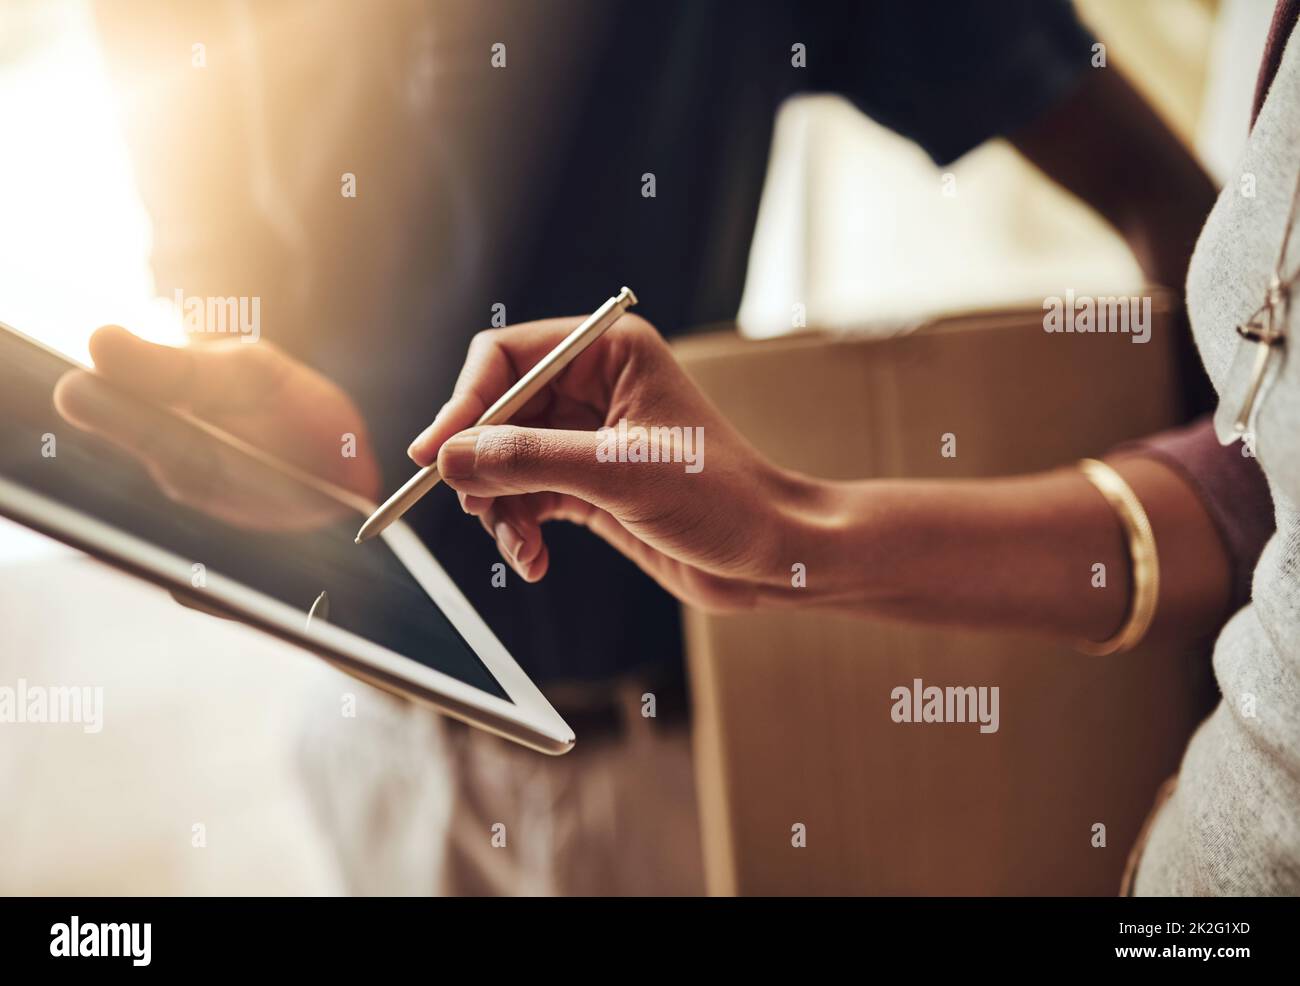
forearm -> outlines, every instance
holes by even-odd
[[[794,483],[786,514],[786,551],[807,566],[807,602],[868,616],[889,617],[919,623],[1037,632],[1068,639],[1106,640],[1126,619],[1131,595],[1130,564],[1123,528],[1113,508],[1077,469],[1066,468],[1045,473],[1002,479],[947,481],[873,480],[855,483]],[[1130,456],[1110,462],[1133,488],[1152,524],[1160,559],[1161,591],[1157,613],[1147,639],[1196,640],[1222,623],[1229,602],[1229,562],[1218,535],[1198,497],[1176,473],[1154,460]],[[1104,586],[1099,584],[1097,565],[1104,565]]]

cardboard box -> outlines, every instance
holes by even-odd
[[[811,611],[711,617],[688,609],[685,615],[696,724],[695,739],[708,887],[715,894],[1115,894],[1129,850],[1160,782],[1176,771],[1186,739],[1208,709],[1213,687],[1207,654],[1145,648],[1110,658],[1090,658],[1044,640],[868,621]],[[1045,333],[1041,308],[944,318],[907,335],[879,341],[814,333],[754,343],[727,332],[689,338],[675,348],[690,374],[754,443],[777,462],[828,478],[984,476],[1040,471],[1176,424],[1179,412],[1170,335],[1174,330],[1167,299],[1156,296],[1152,340],[1138,345],[1125,335]],[[1000,729],[986,735],[970,724],[899,724],[890,719],[891,690],[919,678],[934,685],[1000,686]],[[939,455],[945,433],[957,436],[957,457]],[[1105,825],[1105,846],[1095,846],[1097,824]],[[804,826],[806,846],[794,846],[798,825]]]

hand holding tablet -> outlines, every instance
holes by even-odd
[[[109,334],[110,343],[143,358],[135,367],[178,362],[190,375],[135,373],[128,364],[109,371],[130,390],[0,324],[0,513],[192,600],[198,609],[238,619],[318,654],[357,677],[544,752],[563,753],[573,745],[574,735],[411,531],[399,523],[363,553],[351,541],[358,520],[374,507],[368,496],[305,472],[301,448],[295,465],[226,432],[188,410],[229,414],[221,423],[253,439],[289,440],[277,451],[292,452],[311,422],[275,402],[307,393],[328,398],[332,386],[270,350],[231,379],[231,405],[216,408],[193,369],[208,351],[166,351]],[[344,398],[325,410],[345,417],[352,407]],[[151,398],[173,399],[187,410],[166,409]],[[103,356],[105,335],[98,335],[95,350]],[[317,604],[323,594],[329,599],[328,615]],[[349,474],[334,472],[329,478],[348,482]]]
[[[234,490],[227,484],[241,473],[194,461],[194,448],[159,439],[155,431],[169,421],[122,394],[188,414],[304,472],[370,501],[379,493],[379,471],[360,412],[338,385],[264,341],[249,346],[233,338],[180,348],[150,343],[115,325],[98,329],[89,340],[96,371],[72,370],[59,381],[54,393],[55,406],[66,420],[109,440],[141,461],[164,491],[181,501],[237,524],[262,529],[310,526],[339,518],[340,503],[316,497],[311,506],[327,513],[317,518],[294,490]],[[355,435],[355,456],[342,456],[340,442],[344,435]]]

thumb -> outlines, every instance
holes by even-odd
[[[164,405],[184,407],[199,411],[215,406],[228,410],[253,404],[282,384],[295,367],[267,344],[247,345],[245,339],[193,343],[178,347],[153,343],[140,338],[120,326],[104,326],[92,335],[88,347],[97,372],[115,385],[139,397]]]
[[[626,499],[629,492],[623,465],[598,459],[599,438],[595,432],[503,426],[473,427],[446,440],[436,457],[441,478],[458,491],[476,496],[490,497],[548,491],[571,494],[608,510]]]
[[[98,373],[118,386],[141,397],[165,404],[178,403],[188,387],[192,373],[189,352],[176,347],[160,345],[143,340],[120,326],[111,325],[96,329],[89,341],[90,355]]]

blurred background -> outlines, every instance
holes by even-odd
[[[942,174],[918,148],[866,118],[836,96],[791,99],[780,117],[741,319],[745,331],[762,336],[789,330],[789,311],[775,299],[805,297],[810,325],[851,326],[1034,298],[1082,276],[1110,285],[1140,276],[1121,240],[999,141],[985,145],[953,165],[957,195],[935,196]],[[6,149],[0,161],[0,212],[7,235],[0,245],[0,318],[68,352],[84,358],[86,337],[95,325],[118,320],[154,338],[180,340],[180,330],[153,301],[149,219],[140,198],[120,124],[125,103],[167,98],[141,80],[138,87],[116,90],[109,82],[90,0],[6,0],[0,11],[0,117],[5,123]],[[1165,0],[1138,4],[1120,0],[1081,0],[1075,5],[1117,61],[1217,177],[1227,172],[1245,135],[1245,116],[1272,8],[1256,0]]]
[[[155,893],[343,889],[336,840],[320,822],[319,791],[305,791],[297,754],[304,741],[302,708],[316,689],[332,703],[346,683],[310,658],[279,664],[257,634],[180,610],[154,589],[104,580],[101,604],[147,615],[148,626],[108,627],[75,619],[80,601],[65,599],[38,621],[65,622],[62,653],[85,656],[116,634],[139,655],[133,666],[82,670],[135,682],[132,710],[111,706],[111,714],[140,716],[136,730],[103,734],[89,758],[52,732],[0,731],[0,788],[12,792],[56,789],[30,773],[32,763],[67,763],[61,796],[26,805],[12,797],[0,818],[0,838],[11,858],[0,874],[0,892],[137,888]],[[863,332],[891,333],[935,314],[1031,301],[1063,290],[1140,284],[1141,274],[1120,238],[1000,142],[986,144],[951,167],[953,196],[936,193],[946,176],[923,152],[833,97],[800,97],[781,109],[740,316],[742,332],[764,338],[792,331],[788,298],[806,298],[808,326]],[[153,233],[124,137],[123,118],[168,98],[167,79],[111,76],[90,0],[4,0],[0,14],[0,320],[84,361],[88,336],[97,325],[117,321],[156,341],[182,341],[176,317],[157,302],[151,259]],[[1079,14],[1107,44],[1107,57],[1127,72],[1220,181],[1229,173],[1243,141],[1258,60],[1273,5],[1264,0],[1078,0]],[[376,886],[424,891],[433,871],[412,867],[439,821],[437,768],[423,758],[397,766],[407,791],[428,791],[395,819],[349,819],[342,803],[360,801],[368,746],[358,741],[343,760],[357,769],[332,780],[333,824],[368,830],[369,871]],[[26,530],[0,520],[1,680],[13,680],[32,634],[10,630],[31,619],[32,600],[57,599],[38,563],[67,552]],[[236,826],[261,850],[235,858],[191,853],[188,828],[171,840],[137,827],[138,813],[113,808],[163,797],[196,824]],[[216,642],[230,661],[198,686],[168,654],[168,633]],[[108,791],[104,768],[141,752],[133,746],[161,734],[181,737],[158,763]],[[377,714],[392,734],[432,743],[426,721],[386,705]],[[260,682],[257,702],[244,701],[250,674]],[[46,744],[42,758],[31,757],[30,743]]]

